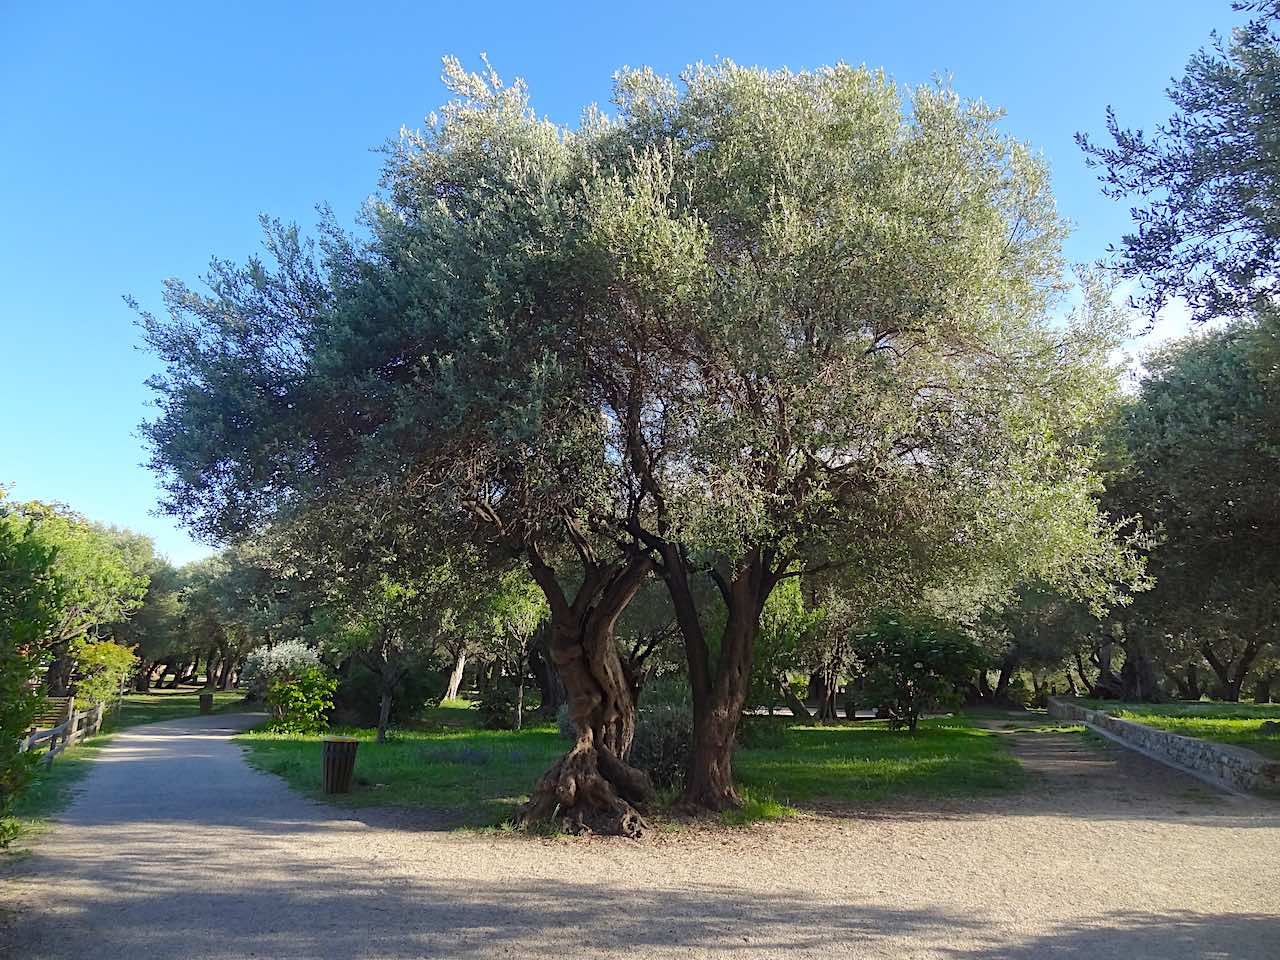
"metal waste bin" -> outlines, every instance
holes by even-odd
[[[326,794],[345,793],[350,792],[353,776],[358,742],[355,738],[330,736],[323,741],[323,789]]]
[[[203,692],[199,694],[199,710],[201,714],[209,714],[213,711],[214,700],[213,693]]]

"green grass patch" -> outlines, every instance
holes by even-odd
[[[749,720],[734,764],[746,806],[722,817],[730,825],[775,820],[794,815],[796,806],[845,802],[872,802],[898,796],[937,797],[989,793],[1016,788],[1025,781],[1020,767],[994,732],[975,727],[962,717],[924,721],[916,734],[890,730],[885,723],[873,721],[826,724],[795,723],[788,720]],[[531,786],[567,747],[553,725],[540,723],[517,732],[479,729],[477,713],[458,704],[432,709],[413,728],[392,730],[387,743],[376,744],[372,729],[334,731],[360,739],[353,792],[328,799],[349,806],[397,805],[439,810],[459,826],[488,827],[511,815],[526,800]],[[321,735],[275,734],[258,729],[238,737],[254,766],[282,777],[297,790],[321,796]],[[672,790],[659,798],[664,804],[676,799]]]
[[[1169,716],[1151,713],[1141,713],[1125,710],[1114,714],[1120,718],[1135,721],[1173,733],[1220,743],[1247,748],[1272,759],[1280,760],[1280,730],[1268,733],[1261,730],[1262,719],[1253,718],[1190,716],[1185,715]],[[1280,721],[1280,711],[1274,715]]]
[[[1169,718],[1232,719],[1280,720],[1280,704],[1235,703],[1216,701],[1177,701],[1153,704],[1095,700],[1082,700],[1083,704],[1092,709],[1101,709],[1116,716],[1129,715],[1135,720],[1149,716]]]
[[[145,694],[135,693],[125,695],[117,706],[109,707],[104,717],[103,733],[110,733],[137,725],[195,716],[199,715],[199,688],[184,687],[173,691],[153,691]],[[243,702],[243,693],[236,691],[214,692],[214,712],[223,712]]]
[[[1086,702],[1091,708],[1103,710],[1115,717],[1141,723],[1177,734],[1250,749],[1270,758],[1280,760],[1280,731],[1267,733],[1260,728],[1265,720],[1280,721],[1280,704],[1235,703],[1211,701],[1180,701],[1158,704],[1138,704],[1091,700]]]
[[[882,721],[860,721],[818,725],[801,723],[786,724],[786,737],[780,745],[740,750],[734,762],[738,780],[752,793],[773,797],[788,805],[834,802],[872,802],[898,796],[937,797],[991,793],[1016,788],[1024,783],[1023,770],[994,732],[976,727],[963,717],[924,720],[915,734],[891,729]]]
[[[448,812],[462,825],[490,825],[514,813],[533,785],[567,747],[552,724],[539,723],[517,731],[480,730],[476,712],[456,704],[429,710],[420,726],[390,731],[387,743],[377,744],[373,729],[345,729],[332,731],[359,739],[353,791],[326,799],[350,806],[391,805],[422,807]],[[248,749],[248,760],[259,769],[281,776],[294,788],[318,797],[321,793],[321,745],[324,735],[277,734],[259,730],[241,735],[237,740]]]
[[[721,814],[721,821],[728,825],[740,826],[758,822],[776,821],[792,817],[799,813],[796,809],[778,801],[771,796],[743,789],[740,794],[744,804],[740,809],[726,811]]]

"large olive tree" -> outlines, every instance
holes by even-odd
[[[1078,307],[1063,322],[1052,319],[1063,302],[1060,222],[1039,159],[996,129],[997,112],[938,88],[917,89],[909,101],[882,74],[843,66],[809,73],[769,72],[724,64],[691,70],[678,86],[643,70],[620,76],[617,150],[587,191],[591,308],[585,312],[592,344],[590,374],[646,499],[627,527],[655,553],[685,637],[694,709],[695,746],[684,800],[701,808],[736,804],[731,768],[734,735],[747,691],[754,643],[766,599],[784,578],[840,573],[853,585],[891,582],[908,594],[949,578],[1038,579],[1104,604],[1120,598],[1119,584],[1137,580],[1140,564],[1096,502],[1094,431],[1116,396],[1117,382],[1106,358],[1123,326],[1100,286],[1086,278]],[[713,637],[691,601],[691,580],[704,572],[720,587],[726,615]]]
[[[149,341],[167,365],[156,381],[162,415],[146,427],[175,512],[219,536],[372,484],[399,491],[424,528],[523,560],[551,608],[550,654],[563,680],[579,739],[538,784],[524,815],[634,834],[644,824],[632,805],[651,796],[646,778],[627,764],[636,711],[613,633],[619,617],[652,571],[665,581],[683,637],[694,703],[696,747],[684,800],[708,809],[736,804],[730,759],[764,601],[783,579],[820,572],[918,585],[978,564],[1104,597],[1135,570],[1132,555],[1116,547],[1114,524],[1098,512],[1088,431],[1116,389],[1105,359],[1119,327],[1094,285],[1070,322],[1051,321],[1062,292],[1058,222],[1042,166],[1027,149],[997,134],[995,113],[937,88],[918,91],[908,108],[884,76],[846,67],[792,75],[723,65],[693,70],[679,87],[642,70],[619,75],[615,118],[590,109],[572,131],[535,118],[523,89],[448,64],[445,77],[458,99],[390,150],[382,196],[370,206],[364,240],[327,229],[318,256],[293,230],[267,223],[273,263],[214,264],[209,295],[170,283],[167,318],[143,315]],[[710,637],[693,596],[700,577],[719,587],[723,627]]]

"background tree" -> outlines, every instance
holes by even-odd
[[[1151,134],[1122,128],[1109,108],[1106,125],[1115,146],[1099,146],[1082,133],[1076,135],[1090,165],[1101,168],[1105,194],[1118,199],[1135,199],[1136,232],[1124,236],[1118,263],[1121,272],[1142,282],[1142,294],[1136,298],[1153,315],[1173,297],[1185,298],[1197,320],[1250,314],[1261,300],[1277,294],[1276,279],[1280,272],[1280,145],[1274,133],[1280,123],[1280,39],[1276,32],[1280,3],[1268,0],[1235,6],[1259,15],[1225,40],[1215,35],[1209,48],[1200,50],[1189,60],[1184,74],[1167,92],[1178,112]]]
[[[339,662],[354,659],[376,677],[378,742],[384,742],[397,695],[414,674],[423,672],[446,638],[468,635],[469,621],[484,618],[481,606],[493,591],[475,552],[460,545],[446,554],[443,541],[412,512],[403,513],[399,500],[382,488],[367,487],[357,496],[333,496],[274,526],[261,542],[270,567],[293,588],[294,601],[306,597],[323,615],[308,631],[328,655]]]
[[[54,569],[58,582],[58,614],[43,641],[51,657],[45,681],[49,694],[62,697],[70,693],[78,647],[127,617],[140,605],[148,584],[148,570],[155,558],[151,540],[138,534],[94,523],[61,505],[32,502],[13,504],[15,518],[32,523],[32,536],[56,557]]]
[[[972,673],[983,666],[982,652],[974,641],[955,628],[940,622],[897,614],[880,615],[867,632],[857,636],[856,641],[863,683],[868,695],[893,726],[904,726],[914,733],[924,711],[958,704],[963,684]]]
[[[1139,511],[1160,527],[1162,541],[1151,554],[1151,570],[1158,582],[1154,591],[1138,603],[1122,627],[1130,636],[1167,644],[1167,638],[1190,634],[1216,680],[1213,693],[1227,699],[1238,700],[1249,672],[1274,638],[1280,625],[1280,491],[1273,480],[1280,468],[1280,391],[1269,370],[1268,351],[1278,321],[1273,311],[1257,318],[1238,321],[1224,329],[1185,337],[1147,358],[1149,373],[1117,426],[1122,453],[1108,492],[1118,509]]]
[[[185,652],[188,639],[184,629],[184,600],[185,576],[166,559],[156,557],[147,568],[148,584],[141,603],[128,620],[112,625],[109,633],[120,644],[133,650],[138,658],[134,688],[140,692],[148,692],[157,672]]]
[[[511,571],[501,576],[495,588],[482,605],[479,618],[482,630],[489,638],[487,656],[497,667],[504,681],[509,677],[516,689],[510,724],[515,729],[522,729],[523,722],[526,679],[528,674],[530,651],[549,614],[543,593],[524,571]],[[500,717],[501,725],[507,726],[506,717]],[[481,711],[486,708],[482,700]]]
[[[1066,674],[1076,659],[1092,651],[1102,628],[1101,621],[1090,612],[1087,603],[1035,583],[1019,585],[1006,602],[994,604],[983,611],[975,626],[975,633],[986,654],[986,662],[977,675],[977,694],[984,701],[1005,705],[1014,704],[1013,689],[1020,671],[1029,670],[1034,674],[1059,670]],[[987,667],[994,668],[994,684]],[[1074,689],[1075,677],[1069,680]]]
[[[0,488],[0,848],[9,844],[17,830],[6,819],[13,801],[29,781],[35,756],[18,752],[19,741],[27,733],[42,700],[36,682],[45,660],[45,640],[58,617],[60,584],[54,572],[56,551],[36,535],[35,520],[21,516],[4,498],[4,490]]]

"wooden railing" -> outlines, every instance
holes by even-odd
[[[67,701],[66,717],[61,723],[51,728],[31,732],[19,743],[19,753],[39,748],[47,750],[40,762],[49,765],[58,753],[100,732],[104,713],[104,704],[100,703],[90,710],[81,711],[76,708],[73,698]]]

